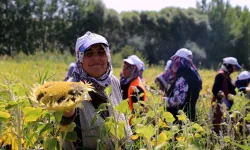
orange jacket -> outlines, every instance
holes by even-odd
[[[129,86],[128,93],[128,103],[131,110],[133,110],[133,102],[131,97],[133,93],[134,92],[133,87],[137,87],[138,86],[143,89],[144,94],[143,97],[143,101],[147,100],[146,99],[146,91],[144,86],[140,78],[138,77],[132,81]]]

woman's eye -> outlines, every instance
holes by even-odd
[[[88,57],[92,56],[92,53],[90,52],[86,52],[88,53],[83,54]]]
[[[98,54],[99,56],[103,56],[107,53],[106,52],[102,50],[103,51],[99,51]]]

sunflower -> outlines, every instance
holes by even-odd
[[[94,91],[93,87],[89,83],[77,82],[67,82],[59,81],[57,82],[47,82],[44,84],[33,89],[32,94],[32,96],[31,101],[32,99],[36,106],[37,105],[44,108],[45,109],[53,111],[66,111],[72,109],[76,107],[82,107],[81,102],[84,100],[91,100],[91,99],[88,93],[90,91]]]

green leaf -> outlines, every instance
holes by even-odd
[[[230,144],[231,142],[231,144],[236,146],[244,150],[249,150],[250,148],[249,146],[242,145],[234,142],[233,141],[229,141]]]
[[[111,85],[109,86],[106,88],[105,87],[105,91],[108,96],[111,95],[112,91],[112,86]]]
[[[19,102],[20,101],[17,102],[13,101],[9,101],[9,102],[5,107],[6,110],[13,108],[18,106]]]
[[[114,118],[112,117],[107,117],[105,120],[105,128],[113,135],[115,135],[114,122]]]
[[[139,109],[141,105],[138,103],[133,103],[133,106],[134,110],[141,111]]]
[[[94,117],[91,122],[90,126],[93,126],[97,120],[100,116],[100,114],[96,113]]]
[[[194,131],[195,129],[195,132],[203,132],[205,130],[198,124],[196,122],[192,127]]]
[[[167,138],[166,139],[167,141],[171,139],[174,135],[175,134],[171,131],[166,131],[166,134]]]
[[[66,126],[60,126],[60,131],[64,131],[71,132],[75,130],[73,129],[77,126],[76,125],[73,121],[72,123]]]
[[[77,126],[76,125],[73,121],[68,127],[68,132],[71,132],[75,130],[73,129]]]
[[[37,132],[32,131],[34,130],[29,130],[28,133],[27,132],[25,138],[27,139],[25,141],[27,142],[24,143],[24,147],[27,148],[31,146],[34,146],[36,144],[38,137],[36,133]]]
[[[153,102],[156,104],[160,104],[163,103],[162,99],[157,97],[158,98],[155,98]]]
[[[143,97],[144,95],[144,93],[142,93],[138,96]]]
[[[142,134],[143,136],[149,140],[150,140],[150,139],[154,134],[155,136],[155,130],[153,126],[152,125],[151,123],[150,125],[145,127],[144,125],[144,127],[140,127],[136,129],[136,133]]]
[[[118,137],[116,138],[121,139],[124,137],[125,137],[125,124],[127,124],[123,121],[119,121],[118,126]]]
[[[37,82],[40,84],[44,84],[45,82],[46,81],[53,77],[55,74],[53,74],[49,76],[49,73],[51,69],[52,64],[50,59],[49,61],[48,59],[48,61],[42,72],[41,72],[38,70],[39,81]]]
[[[4,84],[0,83],[0,86],[6,89],[8,89],[8,86]]]
[[[160,150],[168,144],[167,142],[164,142],[160,144],[155,147],[155,150]]]
[[[47,138],[45,141],[44,145],[44,149],[49,150],[55,150],[57,146],[58,142],[56,138],[54,137],[52,138]]]
[[[194,137],[197,138],[201,138],[202,137],[199,133],[195,133]]]
[[[10,118],[10,114],[7,112],[0,111],[0,123],[2,121],[6,121]]]
[[[164,111],[163,116],[166,122],[171,123],[172,123],[176,120],[175,119],[171,113],[169,112],[165,112]]]
[[[172,125],[171,128],[172,128],[172,132],[175,134],[179,132],[180,130],[178,125]]]
[[[148,106],[149,105],[147,101],[138,101],[138,103],[143,104],[141,105]]]
[[[21,96],[26,96],[27,89],[23,86],[25,85],[19,84],[15,84],[12,89],[15,94],[16,95],[20,97]]]
[[[99,105],[97,110],[107,110],[107,106],[109,106],[109,103],[103,103]]]
[[[217,143],[215,145],[215,150],[221,150],[220,145],[221,144]]]
[[[246,121],[249,122],[250,122],[250,114],[249,112],[245,118]]]
[[[107,106],[109,106],[109,103],[103,103],[101,104],[100,104],[96,110],[97,113],[100,113],[107,110]]]
[[[45,123],[47,124],[40,125],[37,130],[38,130],[40,136],[44,136],[53,130],[53,125],[50,123]]]
[[[141,124],[143,120],[146,120],[143,118],[133,118],[132,121],[132,125]]]
[[[225,142],[230,142],[231,141],[229,136],[225,136],[224,139]]]
[[[74,130],[73,132],[67,132],[66,137],[65,139],[70,142],[75,142],[77,139],[77,134]]]
[[[115,106],[115,110],[121,113],[123,113],[127,114],[128,112],[132,112],[131,111],[128,104],[128,100],[125,100],[121,101],[121,103],[119,105]]]
[[[147,113],[147,116],[151,118],[154,118],[155,116],[154,112],[151,110],[150,109]]]
[[[63,115],[63,112],[59,111],[55,112],[54,113],[55,120],[59,123],[60,123]]]
[[[31,107],[27,107],[23,109],[23,113],[25,117],[25,121],[26,123],[28,122],[32,122],[37,120],[42,114],[42,108],[35,108]]]

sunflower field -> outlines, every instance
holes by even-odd
[[[42,53],[43,52],[30,56],[26,56],[21,54],[13,58],[7,57],[1,57],[0,63],[0,149],[6,149],[17,150],[34,149],[59,150],[63,149],[63,144],[64,140],[75,141],[77,137],[74,131],[75,124],[73,123],[67,126],[61,126],[60,122],[64,111],[70,110],[75,107],[81,107],[82,97],[89,98],[88,92],[94,89],[87,83],[68,83],[62,82],[66,75],[69,64],[76,59],[68,54]],[[217,71],[201,69],[199,72],[203,80],[203,87],[198,101],[196,106],[197,112],[197,121],[191,122],[182,111],[179,112],[177,124],[173,115],[165,110],[164,103],[161,98],[163,96],[155,89],[154,78],[164,70],[164,66],[147,66],[143,76],[147,86],[147,102],[139,102],[147,108],[147,113],[141,113],[142,107],[139,103],[134,105],[135,111],[132,122],[133,128],[131,137],[122,143],[118,143],[119,140],[125,137],[124,130],[124,122],[116,121],[112,115],[111,119],[105,120],[105,125],[113,136],[115,144],[115,149],[166,150],[213,150],[227,149],[232,150],[241,149],[250,150],[250,135],[248,129],[248,123],[250,123],[249,100],[239,93],[233,97],[234,104],[230,111],[226,110],[226,106],[222,106],[224,114],[224,121],[221,125],[222,129],[221,133],[217,134],[212,131],[212,110],[213,102],[211,105],[212,93],[212,86]],[[111,106],[119,113],[124,113],[128,121],[132,115],[128,108],[127,101],[125,100],[117,106]],[[113,68],[114,75],[119,78],[119,74],[122,66]],[[237,73],[235,73],[231,76],[236,79]],[[105,92],[109,93],[112,87]],[[105,149],[102,146],[97,149]]]

